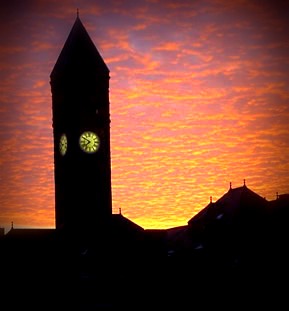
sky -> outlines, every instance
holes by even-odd
[[[263,0],[147,0],[141,1],[118,0],[88,1],[54,0],[10,0],[0,2],[0,226],[9,230],[12,221],[15,228],[55,228],[52,111],[50,74],[75,20],[77,8],[82,22],[110,70],[111,150],[113,213],[118,213],[120,208],[124,216],[146,229],[160,229],[186,225],[188,221],[210,202],[210,196],[214,202],[228,191],[230,182],[233,188],[242,186],[245,178],[247,187],[268,200],[274,200],[277,194],[289,193],[289,1]]]

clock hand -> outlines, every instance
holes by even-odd
[[[90,140],[85,137],[82,138],[86,140],[85,146],[86,145],[87,146],[90,142]]]

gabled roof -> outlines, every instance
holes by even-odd
[[[115,230],[121,230],[125,232],[144,232],[144,230],[143,228],[132,221],[125,217],[121,214],[112,214],[112,228]]]
[[[242,204],[243,203],[263,203],[267,201],[264,198],[260,196],[256,193],[251,190],[245,185],[244,186],[233,189],[234,188],[230,188],[229,191],[218,200],[215,202],[218,204],[227,204],[236,208]]]
[[[263,198],[251,190],[245,185],[237,188],[231,188],[219,199],[214,203],[212,202],[209,204],[202,210],[188,221],[189,226],[190,225],[203,223],[201,224],[204,225],[213,221],[222,219],[224,217],[228,220],[232,220],[235,216],[246,215],[250,218],[250,213],[255,213],[256,209],[259,210],[259,208],[265,206],[268,202]]]
[[[77,17],[67,39],[62,50],[54,67],[51,73],[51,79],[61,74],[66,73],[68,74],[75,71],[83,71],[85,72],[90,71],[94,71],[98,74],[104,74],[108,76],[109,70],[82,23],[78,15]]]

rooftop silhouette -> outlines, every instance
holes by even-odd
[[[159,308],[197,306],[207,307],[213,303],[214,307],[230,307],[232,298],[245,308],[249,302],[260,305],[274,302],[276,307],[279,302],[286,303],[283,299],[276,300],[282,293],[282,287],[278,285],[288,274],[288,233],[289,194],[280,194],[274,201],[268,201],[247,187],[245,180],[242,186],[233,188],[231,184],[227,192],[214,203],[213,200],[183,226],[164,229],[145,229],[124,216],[119,209],[119,214],[112,214],[111,188],[109,87],[109,70],[83,25],[78,13],[75,22],[51,73],[51,83],[53,118],[56,229],[24,229],[12,227],[9,232],[0,238],[2,284],[4,284],[2,305],[11,305],[10,296],[17,297],[17,301],[13,301],[13,308],[39,308],[39,303],[45,304],[48,310],[73,308],[80,311],[127,308]]]

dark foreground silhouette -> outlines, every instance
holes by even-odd
[[[50,310],[104,310],[108,309],[161,310],[171,308],[178,310],[201,310],[211,307],[235,310],[247,308],[259,310],[265,307],[274,310],[285,310],[289,306],[288,289],[288,218],[289,208],[287,195],[281,196],[276,200],[268,202],[246,187],[242,187],[230,190],[215,203],[211,203],[189,221],[187,226],[178,227],[165,230],[144,230],[121,215],[112,215],[112,222],[105,228],[89,231],[89,235],[82,235],[76,232],[66,232],[61,230],[11,229],[1,240],[1,302],[13,310],[25,309]]]

